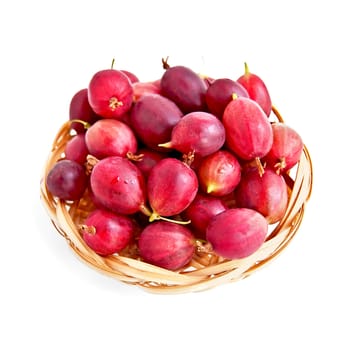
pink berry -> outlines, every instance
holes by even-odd
[[[87,187],[88,181],[87,176],[85,172],[85,168],[80,164],[72,160],[64,159],[57,162],[50,170],[47,176],[46,181],[47,187],[49,191],[52,195],[57,197],[63,200],[76,200],[80,199],[83,195]]]
[[[88,98],[88,90],[85,88],[80,90],[72,97],[69,108],[69,120],[79,120],[84,123],[78,122],[72,122],[70,128],[74,130],[78,133],[84,133],[86,130],[84,126],[85,121],[88,125],[92,125],[95,121],[99,119],[99,116],[94,112],[89,103]]]
[[[290,169],[299,162],[302,153],[303,147],[303,142],[299,134],[295,130],[283,123],[272,123],[273,137],[273,143],[271,149],[264,159],[268,165],[275,169],[277,173],[285,172]]]
[[[280,175],[276,174],[274,170],[266,168],[263,175],[261,176],[256,168],[252,168],[245,171],[240,182],[235,191],[236,206],[254,209],[261,213],[267,220],[271,224],[275,223],[281,220],[286,211],[288,203],[288,189],[284,178]]]
[[[140,255],[145,261],[160,267],[172,270],[177,270],[188,264],[191,260],[195,251],[195,241],[191,231],[182,225],[163,221],[159,221],[154,223],[149,224],[142,232],[139,239],[138,244]]]
[[[268,232],[268,224],[265,218],[255,210],[246,208],[232,208],[234,209],[229,209],[213,217],[208,226],[206,234],[207,239],[211,244],[215,252],[219,255],[227,259],[239,259],[247,257],[257,251],[261,246],[263,244]]]
[[[216,215],[229,208],[220,198],[216,198],[205,194],[197,193],[196,197],[189,206],[188,208],[184,210],[183,214],[186,220],[190,220],[190,226],[198,238],[206,239],[206,230],[209,223],[212,218]]]
[[[107,157],[99,161],[93,168],[90,177],[90,183],[92,192],[98,203],[102,204],[106,208],[114,212],[121,214],[132,214],[137,212],[142,209],[145,203],[146,193],[144,179],[141,172],[132,162],[125,158],[117,156]]]
[[[197,171],[200,186],[203,191],[214,196],[224,196],[232,192],[238,184],[241,178],[241,167],[236,157],[231,153],[225,150],[219,150],[203,159]]]
[[[196,196],[198,189],[198,181],[195,172],[188,166],[179,160],[174,158],[166,158],[159,161],[150,171],[147,182],[148,195],[148,199],[155,216],[172,216],[180,213],[185,209],[186,209]]]
[[[80,164],[84,165],[86,161],[86,158],[89,152],[86,145],[85,138],[85,134],[78,134],[74,136],[66,143],[65,150],[65,158],[71,160],[75,161]]]
[[[248,93],[250,98],[259,104],[267,116],[269,116],[271,112],[272,106],[271,98],[268,90],[264,82],[258,75],[254,74],[249,71],[247,63],[245,63],[245,72],[242,76],[237,79],[237,82],[241,84],[245,88]]]
[[[160,82],[161,93],[168,98],[177,104],[184,114],[197,111],[203,111],[206,109],[205,94],[207,89],[207,85],[202,78],[188,67],[180,66],[175,66],[167,69],[163,75]]]
[[[102,209],[97,209],[91,212],[80,229],[84,240],[90,248],[100,255],[105,256],[117,253],[126,247],[130,242],[133,236],[134,226],[133,222],[129,217],[110,212]]]
[[[100,159],[110,156],[119,156],[124,157],[129,153],[133,154],[136,153],[138,144],[136,137],[130,127],[122,121],[113,119],[101,119],[92,125],[86,132],[85,137],[86,144],[90,154]]]
[[[132,85],[128,77],[121,71],[113,69],[107,69],[95,73],[90,82],[88,88],[88,97],[89,103],[94,112],[105,118],[118,118],[127,112],[128,112],[131,107],[133,100],[133,90]]]
[[[226,132],[227,147],[244,160],[256,160],[256,162],[261,174],[263,173],[263,168],[260,161],[271,149],[273,141],[272,127],[266,115],[259,105],[254,101],[248,98],[240,97],[235,96],[226,108],[223,117],[223,122]]]
[[[176,104],[166,97],[156,94],[144,94],[133,106],[130,116],[130,122],[138,138],[147,146],[152,149],[159,151],[167,150],[158,146],[158,144],[164,143],[170,139],[173,127],[179,122],[183,115],[181,111]]]
[[[238,96],[249,97],[249,96],[245,88],[239,83],[227,78],[222,78],[220,79],[216,79],[208,88],[206,94],[206,100],[209,111],[219,118],[221,119],[225,109],[228,104],[232,99],[232,95],[235,93]]]
[[[221,148],[225,141],[225,128],[219,119],[210,113],[198,111],[200,112],[194,112],[184,115],[174,127],[171,134],[171,141],[159,146],[176,149],[185,155],[193,152],[196,156],[203,157],[215,152]]]

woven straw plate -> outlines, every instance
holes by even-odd
[[[87,215],[94,207],[87,197],[75,202],[68,202],[57,199],[48,192],[45,181],[48,173],[57,160],[61,159],[64,155],[64,149],[67,142],[71,137],[69,120],[61,127],[54,140],[52,148],[45,165],[40,187],[41,193],[41,199],[55,228],[66,240],[69,246],[82,261],[98,271],[125,283],[136,285],[154,293],[179,293],[201,291],[226,283],[243,279],[264,266],[280,254],[290,242],[298,230],[303,218],[305,206],[312,192],[313,172],[311,158],[305,145],[301,157],[292,174],[287,174],[285,178],[290,191],[288,207],[284,216],[278,223],[270,227],[269,235],[258,251],[246,258],[237,260],[227,260],[206,251],[199,242],[196,254],[188,266],[176,272],[167,270],[141,261],[137,255],[137,249],[131,246],[118,255],[102,257],[97,254],[86,245],[79,232],[78,225],[82,224]],[[274,117],[280,122],[284,122],[277,109],[273,108]]]

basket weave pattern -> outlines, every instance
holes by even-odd
[[[158,293],[179,293],[205,290],[227,282],[237,281],[248,276],[265,265],[279,255],[295,235],[302,221],[306,203],[311,195],[313,177],[312,164],[309,152],[305,145],[294,176],[286,174],[285,178],[290,191],[288,207],[284,216],[273,228],[267,237],[263,245],[253,254],[246,258],[237,260],[228,260],[211,253],[201,250],[199,246],[194,257],[188,266],[176,272],[167,270],[141,261],[137,254],[136,244],[132,245],[119,254],[106,257],[99,256],[87,246],[80,235],[78,227],[94,207],[88,197],[83,197],[80,201],[68,202],[55,198],[48,192],[45,182],[48,172],[56,162],[63,157],[66,143],[71,139],[69,120],[61,128],[56,136],[46,163],[40,186],[41,194],[41,199],[55,228],[66,240],[68,244],[79,258],[88,265],[97,270],[120,281],[142,287],[151,292]],[[278,121],[284,122],[277,109],[273,108],[274,115]]]

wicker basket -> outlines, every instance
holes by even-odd
[[[289,173],[286,177],[287,183],[290,190],[289,204],[284,217],[272,227],[262,247],[253,254],[246,258],[237,260],[226,260],[202,249],[200,243],[194,257],[187,267],[175,272],[157,267],[141,261],[137,255],[137,249],[131,246],[118,255],[102,257],[97,254],[86,245],[79,232],[78,227],[94,207],[87,197],[78,201],[68,203],[51,196],[46,187],[45,180],[48,172],[57,160],[62,158],[66,142],[72,137],[69,128],[69,121],[61,127],[55,138],[51,152],[46,163],[41,183],[41,199],[48,213],[55,228],[66,240],[77,256],[83,260],[86,264],[103,273],[125,283],[136,285],[154,293],[179,293],[205,290],[228,282],[237,281],[248,276],[265,265],[280,254],[289,243],[296,233],[302,221],[305,205],[311,195],[313,176],[311,158],[305,145],[294,176]],[[277,109],[273,107],[273,114],[277,121],[284,122]]]

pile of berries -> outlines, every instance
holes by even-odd
[[[200,242],[205,242],[212,253],[226,259],[239,259],[249,256],[259,249],[268,235],[270,225],[277,223],[285,214],[289,197],[286,175],[299,161],[304,145],[299,134],[284,123],[269,120],[272,109],[270,94],[264,82],[258,75],[251,73],[246,64],[244,74],[237,79],[204,77],[186,66],[171,66],[163,59],[164,74],[153,82],[142,82],[132,72],[112,68],[99,71],[92,76],[87,87],[77,92],[71,99],[69,117],[71,133],[63,155],[50,170],[45,180],[48,191],[55,197],[68,203],[86,198],[93,204],[93,208],[79,228],[79,232],[88,246],[99,255],[121,254],[132,244],[137,247],[137,256],[140,260],[171,270],[177,270],[186,266],[192,259]]]

